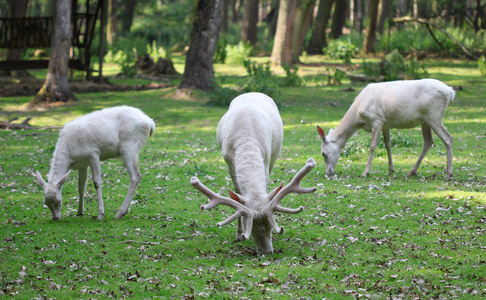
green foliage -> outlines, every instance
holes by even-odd
[[[293,68],[287,65],[284,65],[283,67],[284,71],[285,69],[286,75],[284,78],[280,79],[279,84],[280,87],[299,87],[304,85],[304,81],[302,77],[297,74],[298,70],[298,67],[293,67]]]
[[[130,35],[145,36],[149,42],[154,41],[163,47],[169,49],[174,46],[178,47],[188,45],[192,26],[192,14],[194,2],[190,1],[173,2],[171,1],[137,1],[136,16],[141,16],[134,19]]]
[[[275,99],[278,95],[279,88],[294,87],[299,87],[304,85],[304,80],[297,74],[298,68],[292,68],[288,66],[283,67],[287,75],[281,78],[271,71],[270,63],[259,63],[248,60],[245,60],[243,64],[248,74],[248,80],[242,83],[238,89],[223,87],[224,79],[222,85],[215,88],[214,92],[209,95],[210,99],[207,104],[211,106],[218,106],[227,107],[234,98],[241,93],[254,92],[261,92],[273,98],[276,102],[278,107],[281,108],[281,104]]]
[[[413,60],[406,61],[396,48],[379,62],[376,63],[363,61],[363,68],[366,75],[372,77],[383,77],[385,81],[390,81],[402,79],[417,79],[427,77],[428,73],[423,64]]]
[[[113,45],[104,58],[105,62],[111,63],[115,63],[119,65],[121,69],[121,73],[126,76],[131,77],[137,74],[137,69],[135,65],[137,55],[141,56],[149,51],[158,50],[151,47],[146,38],[142,37],[134,36],[128,37],[122,37]],[[156,47],[155,42],[152,46]]]
[[[323,52],[333,59],[339,59],[346,63],[350,63],[352,58],[358,53],[358,48],[347,39],[338,39],[330,41],[328,47],[324,48]]]
[[[207,103],[208,106],[213,106],[228,107],[232,100],[240,94],[240,92],[236,89],[218,86],[209,95],[210,100]]]
[[[271,71],[269,63],[261,64],[256,63],[249,60],[245,60],[244,65],[248,73],[249,79],[243,86],[243,92],[260,92],[266,94],[272,98],[276,96],[278,90],[279,82],[275,74]]]
[[[269,62],[263,64],[250,61],[251,60],[246,60],[244,64],[250,79],[243,85],[243,92],[259,92],[264,93],[272,97],[277,96],[279,88],[292,87],[298,87],[304,85],[304,80],[297,74],[298,68],[292,68],[286,65],[283,67],[286,73],[286,77],[279,77],[272,72],[270,66]]]
[[[146,48],[147,48],[145,53],[143,54],[147,54],[156,62],[160,59],[169,59],[171,58],[171,54],[169,50],[165,49],[164,47],[158,46],[156,41],[154,39],[151,44],[147,44]]]
[[[253,48],[249,42],[249,41],[245,42],[241,41],[238,44],[234,45],[227,45],[225,49],[226,49],[226,58],[232,62],[238,64],[243,63],[250,58],[251,55],[253,51]]]
[[[478,68],[480,72],[481,75],[486,75],[486,58],[484,55],[479,58],[477,64],[478,62]]]
[[[340,68],[328,68],[326,69],[327,79],[327,85],[341,85],[343,80],[346,76],[346,72]]]
[[[226,51],[227,44],[226,40],[224,37],[220,37],[218,40],[218,42],[215,53],[214,58],[214,62],[216,63],[220,63],[224,64],[226,62],[227,54],[227,49]]]
[[[386,33],[380,38],[377,41],[376,47],[377,51],[387,51],[391,49],[397,49],[400,51],[410,51],[410,48],[421,51],[430,51],[452,53],[462,53],[462,50],[448,38],[439,30],[435,28],[431,29],[435,36],[439,41],[443,48],[440,47],[430,34],[426,27],[422,26],[414,27],[416,26],[410,24],[399,29],[392,30],[390,36]],[[468,27],[461,28],[449,27],[445,29],[454,39],[469,49],[484,49],[486,46],[486,41],[482,36],[482,32],[476,32]]]

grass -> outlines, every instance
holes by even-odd
[[[75,171],[63,188],[63,219],[55,223],[42,201],[43,193],[32,174],[37,169],[45,176],[58,136],[58,130],[0,131],[0,174],[0,296],[14,299],[69,298],[96,299],[111,297],[152,298],[331,299],[372,298],[480,299],[486,296],[486,211],[486,165],[484,146],[486,135],[483,96],[486,92],[486,79],[480,76],[474,64],[466,61],[428,60],[430,76],[463,87],[447,111],[444,122],[454,139],[453,180],[445,182],[445,147],[434,134],[435,144],[425,158],[417,176],[409,179],[405,176],[418,158],[422,143],[420,129],[392,131],[395,176],[389,178],[386,151],[382,145],[377,149],[369,178],[359,177],[365,167],[370,135],[362,131],[351,140],[337,167],[337,175],[326,179],[315,125],[319,124],[326,130],[336,126],[363,85],[346,82],[341,86],[313,85],[326,69],[320,66],[300,68],[308,84],[303,87],[282,89],[278,100],[284,104],[281,112],[285,133],[282,152],[272,172],[270,187],[289,181],[310,156],[319,164],[303,181],[302,186],[318,186],[316,194],[286,196],[282,204],[291,207],[305,206],[305,211],[297,215],[277,215],[278,223],[286,228],[284,234],[274,236],[275,253],[271,255],[256,255],[253,240],[234,244],[235,223],[219,229],[215,224],[232,214],[231,208],[221,207],[201,212],[199,207],[208,200],[190,185],[189,179],[196,174],[207,187],[226,195],[225,189],[232,186],[215,137],[216,127],[226,108],[203,106],[205,94],[195,93],[189,98],[176,98],[174,88],[147,91],[85,94],[78,94],[79,103],[54,107],[48,111],[25,112],[20,109],[31,97],[1,98],[2,119],[29,115],[36,126],[61,125],[81,115],[100,108],[124,104],[139,107],[156,121],[156,131],[141,153],[140,166],[144,176],[128,213],[121,221],[114,218],[128,187],[127,174],[121,161],[111,160],[103,163],[103,191],[106,215],[103,221],[97,221],[96,193],[91,181],[88,186],[84,217],[76,217],[77,201],[77,185]],[[246,72],[234,73],[238,66],[217,65],[218,77],[228,76],[226,83],[239,82]],[[355,92],[343,92],[346,87],[352,87]]]

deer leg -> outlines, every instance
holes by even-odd
[[[125,198],[118,212],[115,217],[115,219],[119,219],[123,217],[128,211],[128,209],[133,198],[135,192],[140,182],[142,176],[138,164],[139,159],[138,158],[138,154],[135,155],[131,154],[122,155],[130,178],[130,182],[128,190]]]
[[[369,174],[374,153],[375,150],[377,146],[382,126],[381,124],[378,126],[376,126],[372,128],[372,136],[370,150],[368,161],[364,171],[362,175],[362,177],[367,177]]]
[[[446,129],[442,123],[438,125],[432,124],[430,126],[432,129],[439,137],[444,143],[447,151],[447,168],[445,180],[449,180],[452,176],[452,167],[453,145],[453,138],[450,134]]]
[[[406,176],[409,177],[415,175],[423,159],[433,143],[433,140],[431,128],[426,124],[422,124],[422,133],[424,142],[423,147],[423,149],[415,165],[408,175]]]
[[[77,170],[79,171],[78,172],[78,185],[79,199],[77,216],[81,216],[83,215],[84,207],[84,195],[86,187],[88,171],[88,167]]]
[[[93,178],[94,186],[96,190],[97,195],[98,209],[98,215],[97,219],[102,220],[104,216],[104,207],[101,188],[102,181],[101,180],[101,165],[99,157],[92,157],[91,159],[90,166]]]
[[[394,167],[393,163],[391,150],[391,146],[390,129],[384,129],[383,132],[384,141],[387,152],[388,157],[389,171],[388,176],[392,176],[394,172]]]

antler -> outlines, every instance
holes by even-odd
[[[296,209],[293,209],[280,206],[280,203],[283,198],[290,193],[294,192],[300,194],[311,193],[316,191],[318,189],[316,187],[308,188],[304,188],[300,186],[301,180],[315,167],[316,163],[313,158],[309,158],[306,163],[306,164],[294,177],[289,184],[282,188],[283,182],[277,189],[276,194],[271,201],[264,210],[266,212],[269,221],[276,233],[283,234],[283,226],[278,226],[275,220],[274,212],[278,212],[291,214],[295,214],[299,213],[303,211],[304,207],[302,206]]]
[[[222,196],[214,192],[210,189],[201,183],[198,178],[195,176],[192,177],[190,182],[195,188],[208,197],[210,201],[206,204],[201,206],[201,210],[210,209],[218,205],[226,205],[231,207],[235,209],[235,213],[224,221],[217,223],[218,227],[224,226],[236,220],[240,217],[244,217],[245,228],[245,232],[240,236],[247,241],[250,237],[253,223],[254,213],[246,207],[234,199]],[[232,192],[228,189],[231,194],[237,195]]]

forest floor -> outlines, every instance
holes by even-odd
[[[142,84],[115,84],[109,79],[112,77],[104,77],[102,82],[96,82],[83,79],[70,79],[69,83],[71,89],[75,94],[82,93],[104,92],[111,91],[128,91],[156,89],[168,87],[174,85],[167,79],[162,77],[152,78],[140,78],[154,80],[151,82],[145,82]],[[34,96],[41,88],[45,80],[33,76],[25,77],[20,77],[0,76],[0,97],[30,96]]]

